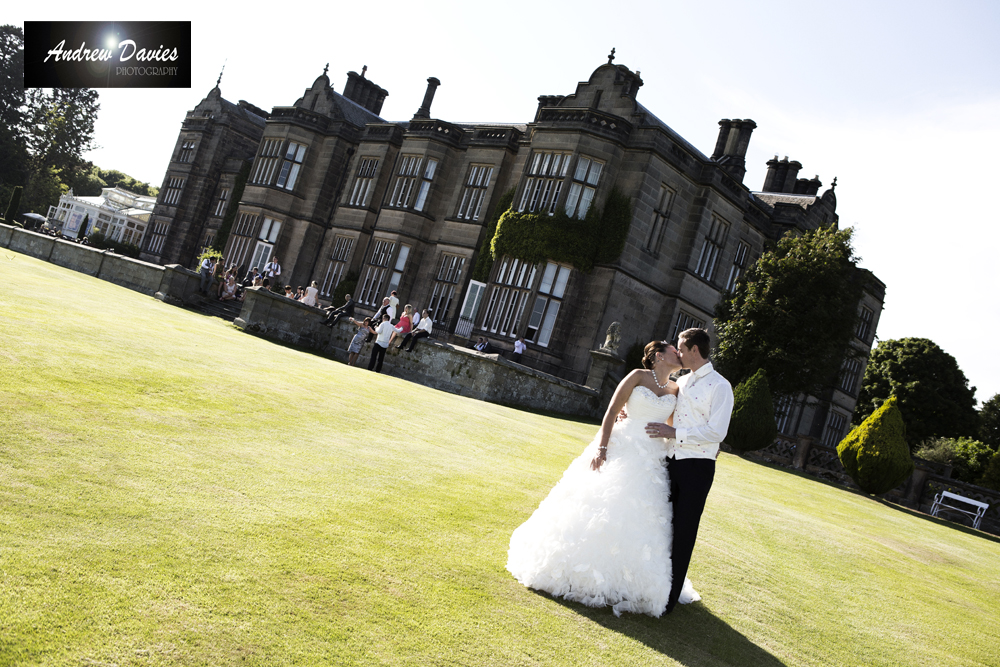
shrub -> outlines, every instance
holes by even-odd
[[[1000,491],[1000,453],[995,453],[989,460],[986,466],[984,475],[977,481],[977,485]]]
[[[95,228],[93,232],[87,237],[89,245],[101,249],[108,249],[118,254],[133,258],[138,258],[141,251],[138,245],[118,242],[110,239],[101,231]]]
[[[774,407],[765,372],[760,368],[755,374],[739,385],[734,391],[734,408],[728,434],[724,440],[737,451],[744,452],[761,449],[773,443],[777,433],[777,429],[774,417]]]
[[[847,435],[837,447],[837,453],[846,471],[858,486],[867,493],[875,495],[883,494],[899,485],[912,473],[914,466],[906,440],[905,425],[900,411],[896,404],[896,398],[892,397]]]
[[[337,285],[331,295],[331,302],[333,306],[338,307],[345,305],[344,299],[346,294],[352,294],[352,296],[357,296],[355,291],[359,275],[358,273],[352,271],[347,274]]]
[[[994,452],[989,446],[984,443],[968,438],[933,438],[922,443],[915,453],[919,457],[929,461],[945,464],[952,466],[952,478],[964,482],[975,483],[983,474]]]

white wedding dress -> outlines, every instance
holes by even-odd
[[[672,414],[677,398],[671,395],[659,397],[650,389],[640,385],[633,390],[626,404],[628,418],[614,425],[608,446],[607,459],[599,472],[589,469],[600,442],[597,437],[571,465],[532,516],[512,533],[506,568],[525,586],[593,607],[611,605],[616,616],[626,611],[659,616],[664,612],[671,588],[671,510],[663,439],[652,439],[645,433],[646,422],[664,422]],[[679,602],[686,603],[700,599],[687,580]]]

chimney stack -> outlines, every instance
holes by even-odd
[[[434,77],[427,78],[427,87],[422,104],[413,117],[415,119],[430,119],[430,109],[436,89],[440,85],[440,81]]]
[[[755,122],[749,119],[743,120],[737,119],[733,120],[723,119],[719,121],[720,131],[712,159],[719,163],[728,173],[741,182],[746,172],[745,159],[751,135],[756,126]]]
[[[343,96],[379,116],[383,104],[388,92],[364,77],[368,67],[364,66],[360,75],[352,71],[348,73],[348,80],[345,86]]]

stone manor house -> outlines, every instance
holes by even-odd
[[[378,116],[388,92],[356,72],[349,72],[342,94],[335,91],[325,70],[295,103],[266,112],[244,101],[234,104],[223,99],[218,85],[185,117],[143,244],[144,260],[193,267],[200,250],[214,241],[227,211],[235,206],[223,256],[246,270],[278,256],[283,269],[280,282],[297,286],[316,279],[326,299],[345,276],[357,277],[356,300],[371,312],[391,290],[398,289],[402,302],[433,309],[436,333],[465,340],[486,335],[499,350],[510,350],[516,336],[524,336],[528,346],[523,364],[581,383],[612,321],[622,323],[622,354],[632,343],[671,337],[690,326],[710,326],[718,298],[762,252],[766,241],[838,222],[834,187],[821,192],[820,179],[799,178],[800,162],[772,159],[760,191],[744,186],[745,157],[755,124],[752,120],[720,120],[718,139],[710,156],[699,151],[636,100],[643,79],[611,56],[569,95],[540,95],[534,119],[526,124],[454,123],[432,117],[431,107],[438,80],[430,77],[423,101],[410,121],[388,121]],[[632,216],[623,253],[585,273],[557,260],[529,264],[512,257],[497,257],[485,282],[472,279],[493,210],[505,192],[513,191],[513,209],[522,212],[583,218],[591,207],[602,207],[614,187],[630,199]],[[833,445],[847,432],[865,362],[847,359],[842,375],[823,397],[787,402],[778,426],[787,434],[809,434]],[[866,354],[872,347],[885,287],[871,275],[855,345]]]

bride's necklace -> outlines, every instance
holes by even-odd
[[[667,381],[661,384],[658,379],[655,369],[650,369],[653,376],[654,382],[658,388],[662,389],[666,388],[670,381],[669,377],[668,375]]]

